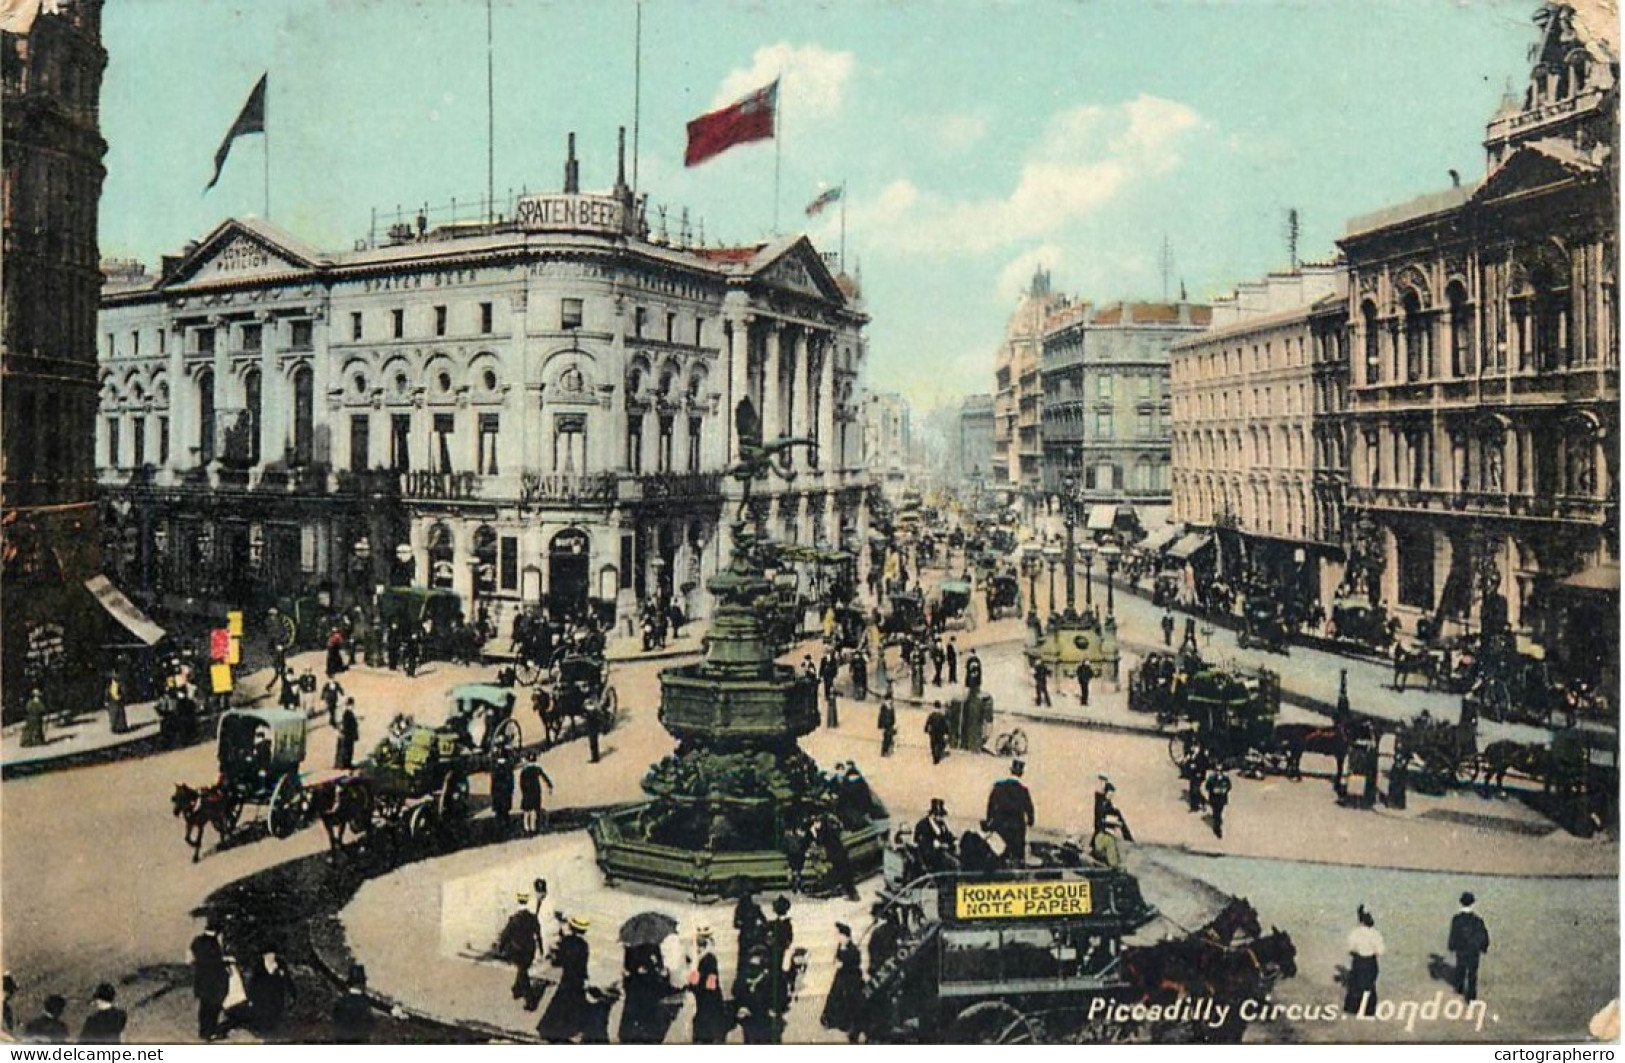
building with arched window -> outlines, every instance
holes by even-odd
[[[1486,128],[1487,175],[1350,222],[1340,245],[1348,259],[1351,347],[1360,352],[1350,380],[1349,522],[1371,560],[1362,581],[1402,617],[1407,634],[1423,619],[1447,632],[1475,630],[1504,616],[1522,646],[1568,672],[1617,687],[1618,573],[1618,70],[1614,47],[1593,37],[1571,6],[1549,2],[1536,16],[1540,37],[1525,94],[1508,98]]]
[[[855,286],[799,235],[745,247],[703,248],[649,233],[638,199],[620,178],[610,193],[580,193],[572,156],[563,192],[519,198],[513,217],[480,224],[395,226],[388,241],[327,253],[260,219],[232,219],[137,283],[108,287],[101,306],[101,420],[96,457],[104,490],[148,514],[156,565],[123,581],[148,597],[259,605],[290,595],[327,594],[338,605],[367,603],[380,585],[408,582],[449,589],[503,630],[520,608],[541,603],[626,617],[644,600],[672,596],[691,617],[708,613],[704,582],[726,557],[727,526],[740,485],[721,475],[739,452],[732,409],[748,395],[770,440],[792,434],[819,443],[786,461],[797,477],[759,490],[775,533],[788,526],[805,542],[862,543],[866,486],[859,424],[866,321]]]

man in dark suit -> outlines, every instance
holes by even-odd
[[[965,683],[967,690],[973,693],[979,689],[982,683],[983,674],[981,662],[974,647],[969,650],[965,666]]]
[[[122,1035],[127,1023],[127,1013],[115,1005],[116,991],[110,983],[102,983],[96,990],[92,999],[93,1010],[84,1022],[79,1039],[80,1044],[122,1044]]]
[[[1035,823],[1034,805],[1030,793],[1021,778],[1024,773],[1024,761],[1016,760],[1011,763],[1011,775],[995,783],[989,794],[986,813],[987,829],[1000,836],[1005,845],[1004,861],[1019,867],[1025,863],[1027,829]]]
[[[954,854],[956,846],[955,836],[946,823],[946,812],[944,799],[932,798],[928,815],[919,820],[913,831],[913,840],[918,859],[926,872],[939,872],[952,870],[957,864]]]
[[[959,658],[957,649],[954,639],[950,638],[945,648],[945,656],[947,671],[947,680],[950,685],[958,684],[958,672]]]
[[[497,950],[501,957],[515,967],[515,978],[511,988],[512,998],[524,1000],[525,1011],[534,1011],[538,1006],[541,996],[530,976],[530,969],[535,960],[541,940],[540,920],[530,906],[530,894],[522,892],[517,894],[517,908],[511,915],[499,937]]]
[[[211,917],[204,931],[193,939],[190,947],[194,978],[193,993],[198,1002],[198,1036],[205,1041],[212,1041],[221,1034],[220,1019],[224,1002],[229,992],[230,976],[223,949],[218,934],[220,925]]]
[[[1451,920],[1447,947],[1455,956],[1455,987],[1469,1003],[1477,998],[1478,968],[1482,954],[1488,950],[1490,942],[1488,930],[1483,920],[1473,909],[1476,899],[1472,892],[1464,892],[1460,898],[1461,908]]]
[[[66,1006],[65,998],[59,994],[51,994],[44,1000],[41,1014],[24,1025],[22,1040],[26,1043],[43,1043],[66,1044],[68,1039],[68,1027],[62,1019]]]

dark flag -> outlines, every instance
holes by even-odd
[[[233,142],[238,136],[255,133],[266,133],[266,88],[268,74],[262,74],[216,153],[214,160],[214,173],[205,190],[211,189],[217,182]]]
[[[685,156],[685,167],[692,167],[736,145],[774,137],[778,80],[726,107],[706,114],[689,122],[687,127],[688,141]]]

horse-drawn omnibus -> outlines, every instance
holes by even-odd
[[[277,838],[287,837],[302,825],[301,765],[306,752],[307,720],[304,713],[277,708],[246,708],[229,710],[220,717],[217,735],[218,779],[213,783],[199,788],[177,783],[172,800],[172,811],[186,823],[185,841],[193,849],[193,862],[199,859],[205,828],[214,826],[222,841],[228,840],[238,827],[245,806],[264,806],[267,831]]]

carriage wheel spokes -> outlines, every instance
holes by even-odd
[[[409,837],[418,838],[425,836],[434,829],[436,822],[435,803],[426,801],[418,804],[413,807],[407,819],[407,832]]]
[[[469,784],[467,776],[460,771],[453,770],[448,772],[443,780],[435,802],[435,812],[439,821],[443,824],[455,818],[461,818],[467,815],[469,800]]]
[[[1480,758],[1476,753],[1457,760],[1453,767],[1453,777],[1455,782],[1459,787],[1466,788],[1471,787],[1480,774]]]
[[[532,659],[527,657],[520,660],[515,670],[515,676],[518,682],[525,686],[535,686],[542,676],[542,671]]]
[[[1029,1044],[1037,1042],[1037,1033],[1033,1020],[1009,1004],[995,1000],[974,1004],[958,1014],[953,1025],[950,1043],[965,1044]]]
[[[1179,731],[1169,736],[1168,748],[1170,759],[1176,768],[1185,768],[1194,755],[1194,743],[1192,735],[1187,731]]]
[[[523,744],[522,728],[518,721],[511,716],[501,722],[490,738],[490,747],[492,751],[500,753],[521,748]]]
[[[272,792],[267,819],[268,828],[273,837],[282,839],[290,836],[298,829],[308,806],[309,797],[302,785],[298,773],[290,772],[280,777]]]

